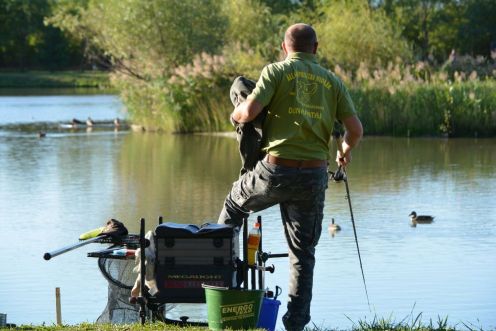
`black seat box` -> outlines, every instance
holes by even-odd
[[[157,286],[159,291],[156,295],[160,301],[174,303],[205,303],[205,295],[201,284],[229,287],[236,287],[236,274],[235,265],[239,244],[238,230],[227,225],[215,224],[205,224],[201,226],[168,222],[160,225],[155,229],[156,251],[156,274]]]

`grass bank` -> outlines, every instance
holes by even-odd
[[[9,72],[0,72],[0,88],[89,88],[110,89],[111,87],[108,73],[100,71],[39,71]]]
[[[355,331],[453,331],[460,330],[479,331],[485,330],[480,326],[474,325],[471,323],[466,323],[462,322],[453,326],[448,323],[448,317],[443,318],[439,317],[437,320],[426,322],[422,322],[422,313],[415,315],[409,315],[400,321],[396,321],[392,316],[385,318],[374,317],[371,321],[364,320],[354,321],[350,320],[352,327],[348,330]],[[191,327],[177,326],[158,322],[142,325],[138,323],[132,324],[119,325],[84,323],[76,325],[54,326],[48,326],[44,325],[40,326],[26,325],[18,326],[13,330],[23,330],[60,331],[152,331],[160,330],[175,331],[205,331],[210,330],[206,327]],[[305,331],[334,331],[339,329],[327,328],[310,323],[305,329]],[[253,329],[252,330],[262,331],[265,329]],[[10,330],[4,329],[0,328],[0,330]]]

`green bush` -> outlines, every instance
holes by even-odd
[[[359,0],[351,1],[336,1],[322,7],[323,15],[315,25],[319,40],[319,54],[326,62],[333,66],[339,64],[346,68],[356,70],[362,61],[369,64],[386,63],[398,57],[405,59],[411,58],[411,52],[406,42],[395,29],[390,21],[382,10],[371,10],[367,1]]]
[[[230,67],[223,56],[213,56],[203,53],[195,58],[191,64],[177,67],[172,71],[169,77],[155,78],[147,82],[122,74],[114,74],[112,78],[119,89],[133,121],[150,130],[162,130],[170,132],[219,131],[227,129],[229,113],[232,109],[228,93],[230,82],[228,71]]]

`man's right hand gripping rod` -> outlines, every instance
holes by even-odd
[[[340,182],[344,180],[346,180],[346,173],[342,165],[340,164],[339,163],[338,168],[335,172],[329,171],[331,175],[331,179],[335,181],[336,182]],[[342,142],[342,135],[339,129],[335,128],[334,128],[333,132],[333,136],[336,141],[337,148],[341,155],[343,155]]]

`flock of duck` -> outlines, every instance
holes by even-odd
[[[434,219],[434,217],[429,215],[419,215],[414,211],[413,211],[408,215],[410,218],[412,227],[416,227],[418,223],[419,224],[429,224],[433,223]],[[333,237],[337,232],[341,231],[341,227],[337,224],[336,225],[335,221],[332,217],[331,222],[328,226],[328,230],[329,234]]]
[[[91,117],[88,117],[86,121],[82,121],[75,118],[73,118],[70,125],[71,125],[75,128],[79,126],[93,127],[96,124],[94,120],[91,119]],[[121,124],[119,118],[115,118],[113,121],[113,123],[116,128],[120,127]]]
[[[116,118],[112,121],[102,121],[96,122],[89,116],[86,121],[84,121],[74,118],[67,124],[60,124],[60,128],[65,129],[74,129],[85,128],[89,130],[96,126],[104,127],[113,126],[115,130],[120,128],[122,124],[119,118]],[[46,137],[46,131],[39,131],[37,135],[41,138]]]

